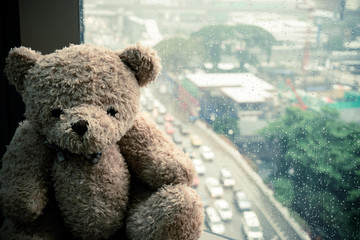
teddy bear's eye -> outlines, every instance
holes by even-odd
[[[107,111],[107,115],[108,114],[114,117],[115,117],[116,113],[118,113],[118,112],[114,107],[110,107]]]
[[[57,109],[53,109],[51,112],[52,114],[55,118],[59,118],[61,114],[65,113],[63,112],[64,111],[58,108]]]

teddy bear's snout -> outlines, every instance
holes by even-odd
[[[88,128],[88,122],[84,120],[80,120],[77,122],[72,124],[71,127],[75,133],[76,132],[79,136],[82,136],[87,132]]]

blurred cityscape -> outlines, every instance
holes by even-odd
[[[181,70],[174,71],[166,66],[167,56],[163,57],[164,70],[156,88],[169,95],[175,96],[185,113],[190,116],[203,119],[213,125],[214,114],[219,107],[208,102],[220,95],[238,116],[238,127],[241,133],[236,142],[244,154],[261,159],[272,157],[267,150],[259,151],[259,147],[264,142],[256,132],[281,115],[285,107],[293,105],[318,111],[322,106],[327,105],[339,110],[343,121],[360,122],[360,94],[359,90],[360,76],[360,28],[359,24],[360,14],[360,2],[356,0],[307,1],[299,0],[218,1],[206,0],[191,1],[151,0],[118,1],[112,0],[86,0],[84,4],[85,42],[121,50],[128,45],[138,42],[155,47],[167,39],[175,37],[187,39],[192,34],[207,26],[218,25],[232,26],[239,24],[261,27],[273,36],[270,55],[258,45],[251,46],[248,41],[231,41],[232,35],[226,43],[232,50],[230,54],[223,53],[215,64],[190,57],[179,63]],[[241,62],[237,56],[238,52],[256,56],[255,65],[250,61]],[[178,51],[182,51],[182,46],[177,45]],[[171,46],[165,46],[171,52]]]
[[[279,153],[273,145],[269,145],[258,131],[281,118],[288,106],[294,106],[304,110],[318,112],[325,106],[339,111],[342,122],[360,123],[360,1],[356,0],[237,0],[185,0],[181,1],[163,0],[131,0],[127,1],[105,0],[85,0],[84,5],[84,42],[108,47],[117,50],[138,42],[154,47],[162,58],[163,70],[157,81],[150,86],[151,103],[143,103],[143,109],[149,112],[157,123],[166,131],[165,120],[153,115],[153,109],[157,108],[154,101],[160,100],[184,125],[198,122],[222,135],[224,141],[233,145],[244,157],[251,167],[264,179],[274,172],[274,161]],[[268,221],[268,235],[264,235],[266,239],[290,239]],[[214,144],[215,153],[226,155],[221,148],[216,149]],[[235,231],[226,233],[237,239]],[[267,213],[257,213],[265,218]],[[195,131],[194,125],[190,125],[190,130]]]

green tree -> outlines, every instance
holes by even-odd
[[[177,37],[175,38],[171,38],[164,40],[159,43],[154,47],[157,51],[162,60],[162,63],[165,70],[176,73],[182,72],[184,68],[189,68],[200,63],[196,62],[199,60],[199,56],[203,55],[202,48],[198,48],[198,43],[194,41],[190,41],[187,39]]]
[[[285,206],[287,207],[291,207],[292,204],[295,196],[293,183],[290,179],[286,178],[280,177],[279,178],[273,179],[273,185],[275,194],[275,198]]]
[[[198,42],[199,42],[199,46],[205,53],[202,60],[211,62],[214,66],[216,68],[221,59],[222,52],[221,47],[222,42],[229,38],[229,32],[230,26],[222,25],[211,25],[202,28],[198,31],[191,34],[190,38]]]
[[[201,105],[200,110],[200,117],[208,123],[213,129],[217,133],[225,136],[229,139],[234,143],[236,139],[240,134],[240,130],[238,126],[239,119],[237,111],[234,103],[230,99],[223,97],[217,96],[213,96],[206,92],[202,97]]]
[[[228,115],[220,115],[215,118],[213,125],[213,130],[217,133],[225,136],[233,142],[235,142],[236,138],[240,135],[240,131],[238,127],[238,119],[230,116]]]
[[[272,46],[275,42],[275,38],[268,32],[260,27],[249,25],[240,24],[235,26],[219,25],[213,25],[207,26],[192,34],[190,38],[195,39],[200,43],[206,53],[204,61],[210,61],[216,67],[220,61],[223,54],[229,53],[229,48],[223,45],[227,43],[232,44],[231,48],[233,48],[232,54],[237,57],[240,64],[240,68],[241,70],[246,62],[255,65],[259,64],[256,56],[250,53],[250,48],[258,48],[263,50],[267,56],[268,62],[270,59]]]
[[[300,109],[291,107],[287,109],[283,118],[271,124],[262,131],[262,135],[278,149],[278,158],[274,159],[277,169],[272,177],[273,182],[284,178],[292,181],[294,197],[286,191],[276,191],[280,199],[295,197],[290,207],[301,215],[311,227],[314,234],[322,236],[326,239],[355,239],[358,235],[360,212],[360,195],[359,191],[360,173],[360,126],[354,123],[346,123],[340,120],[338,112],[325,107],[321,112],[304,111]]]
[[[203,28],[196,32],[192,33],[189,39],[177,37],[163,40],[154,47],[158,52],[162,59],[162,63],[165,70],[177,73],[181,72],[186,68],[191,68],[200,67],[205,62],[211,62],[216,68],[221,59],[224,54],[231,54],[237,58],[240,64],[240,69],[244,69],[244,64],[248,63],[256,66],[259,62],[257,58],[250,50],[252,48],[258,48],[263,49],[269,59],[271,55],[271,47],[275,41],[273,36],[265,30],[259,27],[247,25],[238,25],[234,26],[220,25],[211,25]],[[238,49],[239,44],[242,44],[247,48],[243,49]]]
[[[271,54],[272,45],[275,44],[276,41],[272,34],[260,27],[251,25],[240,24],[234,26],[232,31],[237,40],[242,40],[246,42],[246,46],[249,48],[258,48],[263,49],[266,53],[268,57],[268,60],[270,60]]]

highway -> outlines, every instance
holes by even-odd
[[[167,113],[174,115],[176,119],[191,130],[191,135],[198,135],[202,140],[204,145],[211,147],[215,155],[214,161],[203,161],[206,167],[206,172],[203,176],[199,176],[199,185],[196,190],[206,205],[213,206],[214,199],[211,198],[205,187],[204,180],[208,177],[214,177],[219,178],[219,173],[220,169],[225,168],[231,172],[236,181],[234,189],[246,192],[248,197],[252,204],[252,209],[257,215],[261,224],[265,240],[287,240],[308,239],[305,233],[295,230],[290,224],[288,218],[281,207],[274,205],[274,200],[268,189],[264,189],[264,184],[258,182],[262,181],[256,173],[250,170],[247,164],[239,153],[211,130],[206,127],[204,123],[198,120],[195,124],[191,124],[182,114],[178,106],[168,100],[157,98],[167,107]],[[224,222],[225,228],[225,232],[223,235],[232,239],[245,239],[242,229],[242,215],[236,208],[233,199],[233,189],[224,189],[224,194],[223,198],[229,203],[233,214],[233,219],[229,222]],[[181,148],[186,147],[191,147],[190,136],[183,136],[183,142],[177,145]],[[192,148],[197,158],[201,158],[200,153],[198,148]],[[164,130],[164,125],[160,123],[159,128]],[[148,115],[154,117],[151,110]]]

